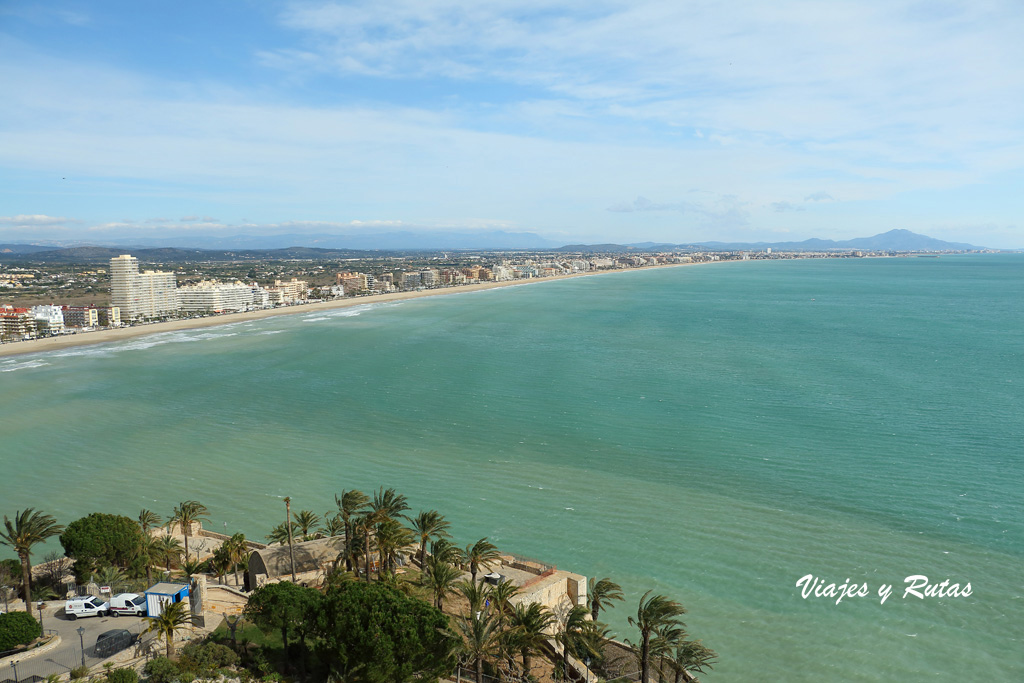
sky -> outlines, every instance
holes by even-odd
[[[1019,0],[545,1],[541,0],[165,1],[0,1],[0,242],[81,241],[185,235],[338,234],[439,230],[530,232],[560,243],[839,240],[904,228],[941,239],[999,248],[1024,248],[1024,4]]]

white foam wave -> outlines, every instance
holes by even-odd
[[[0,372],[11,372],[19,370],[35,368],[49,365],[49,363],[39,359],[34,359],[32,360],[19,362],[15,361],[8,361],[0,365]]]

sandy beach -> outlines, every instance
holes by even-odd
[[[615,273],[633,272],[648,269],[697,265],[693,263],[680,263],[636,268],[614,269],[530,279],[483,283],[417,291],[391,293],[361,296],[238,313],[233,313],[144,324],[126,327],[0,344],[0,357],[38,353],[74,347],[114,342],[152,334],[217,326],[277,316],[332,310],[373,303],[380,303],[451,294],[465,293],[515,285],[523,285],[572,278]]]

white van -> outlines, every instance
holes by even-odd
[[[105,616],[111,613],[109,603],[105,602],[94,596],[85,596],[83,597],[78,597],[67,600],[64,608],[66,616],[71,620],[81,617],[96,616]]]
[[[116,617],[120,615],[131,615],[136,616],[145,615],[147,610],[145,596],[132,593],[122,593],[112,597],[110,601],[110,611],[112,616]]]

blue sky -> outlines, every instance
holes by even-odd
[[[846,239],[902,228],[944,239],[1005,248],[1024,248],[1024,6],[1018,0],[924,1],[838,0],[587,2],[409,0],[278,2],[266,1],[82,2],[0,0],[0,241],[83,240],[192,234],[361,233],[450,229],[531,232],[561,242]]]

